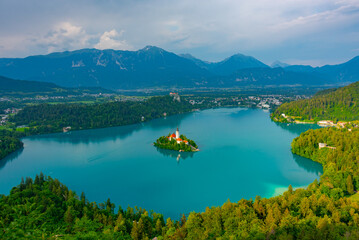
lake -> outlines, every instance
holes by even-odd
[[[302,132],[312,128],[319,128],[315,125],[278,124],[271,121],[268,112],[257,109],[235,108],[219,108],[178,115],[134,125],[101,129],[78,131],[29,137],[23,139],[24,149],[17,152],[0,161],[0,194],[9,194],[12,187],[18,185],[23,177],[29,176],[34,178],[40,172],[58,179],[79,195],[83,191],[90,201],[103,202],[110,198],[116,205],[124,208],[137,206],[163,214],[167,217],[178,219],[181,213],[188,213],[192,211],[204,211],[207,206],[220,206],[229,199],[234,203],[242,198],[249,199],[258,196],[271,197],[282,193],[290,184],[294,187],[305,187],[319,177],[322,172],[322,166],[310,160],[292,154],[290,148],[291,141]],[[151,144],[159,137],[175,131],[178,126],[180,133],[195,141],[199,145],[200,152],[192,153],[180,153],[174,151],[157,149]]]

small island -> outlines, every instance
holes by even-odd
[[[176,133],[171,134],[171,133],[166,136],[162,136],[156,140],[153,145],[159,148],[166,149],[183,152],[192,152],[199,151],[197,144],[192,140],[188,139],[186,136],[182,135],[179,134],[179,131],[177,127]]]

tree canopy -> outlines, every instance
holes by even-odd
[[[359,82],[357,82],[344,87],[325,91],[317,93],[313,98],[309,99],[300,100],[283,104],[274,111],[272,115],[272,118],[277,121],[288,121],[282,117],[283,112],[286,116],[293,117],[299,120],[307,120],[320,121],[318,120],[348,121],[359,120]]]

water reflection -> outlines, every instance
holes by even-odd
[[[306,131],[310,129],[315,129],[322,128],[316,124],[304,124],[286,123],[282,123],[274,122],[277,126],[281,127],[281,128],[286,130],[297,135],[300,135],[301,133]]]
[[[321,164],[317,162],[312,161],[311,159],[305,158],[295,154],[293,154],[293,157],[296,163],[301,167],[307,171],[307,172],[314,173],[320,176],[323,172],[323,168]]]
[[[22,153],[24,148],[22,148],[10,154],[6,157],[4,159],[0,159],[0,169],[1,169],[9,162],[10,162],[15,159]]]
[[[181,125],[181,123],[185,118],[189,117],[189,116],[194,113],[183,113],[185,114],[181,114],[168,117],[159,119],[152,120],[148,122],[144,122],[143,125],[145,128],[149,128],[153,130],[159,130],[167,128],[171,128],[172,129],[176,128]]]
[[[194,154],[194,152],[180,152],[171,150],[163,149],[156,147],[157,151],[163,155],[167,157],[175,158],[178,162],[182,159],[184,160],[188,158],[193,158]]]
[[[27,137],[30,139],[36,140],[45,139],[48,141],[52,141],[62,143],[80,144],[99,143],[110,140],[115,141],[119,139],[125,139],[130,136],[134,133],[141,130],[148,129],[155,130],[159,130],[169,128],[174,128],[180,126],[183,119],[189,116],[190,112],[189,114],[185,114],[177,115],[166,118],[157,119],[142,123],[131,125],[98,129],[94,131],[93,129],[77,131],[62,133],[49,134]]]

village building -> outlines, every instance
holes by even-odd
[[[346,122],[344,122],[338,121],[337,124],[338,126],[344,128],[346,124]]]
[[[333,126],[334,125],[333,121],[325,120],[321,120],[323,121],[318,121],[317,124],[323,126]]]
[[[71,130],[71,127],[69,126],[65,127],[63,127],[63,132],[65,133]]]
[[[179,94],[174,92],[170,92],[170,94],[169,95],[173,97],[174,100],[180,102],[180,98]]]
[[[319,149],[327,147],[327,144],[325,143],[319,143]]]
[[[330,146],[325,143],[320,143],[318,144],[319,148],[319,149],[326,148],[332,149],[334,150],[337,148],[335,147]]]

